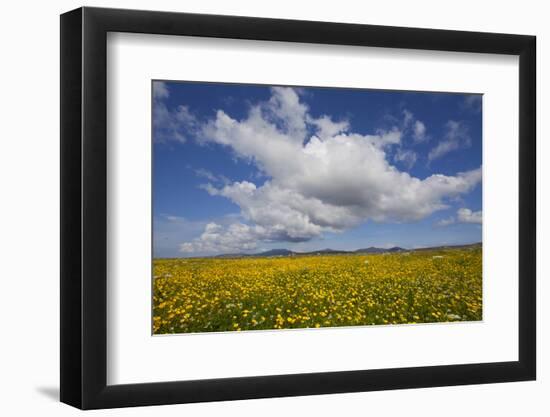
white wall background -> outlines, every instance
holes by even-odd
[[[3,5],[0,23],[1,62],[0,117],[1,124],[0,181],[2,199],[0,204],[1,302],[2,342],[0,346],[0,409],[4,415],[76,415],[78,411],[57,402],[58,391],[59,229],[58,213],[59,203],[59,14],[82,5],[79,1],[60,0],[56,2],[10,2]],[[512,1],[488,1],[464,0],[460,2],[422,1],[362,2],[347,0],[332,2],[284,0],[265,2],[250,0],[205,0],[190,2],[171,0],[147,1],[143,0],[103,1],[88,0],[85,5],[302,19],[419,27],[533,34],[538,36],[538,127],[539,199],[538,248],[539,379],[535,382],[290,398],[98,411],[94,415],[162,416],[177,415],[207,416],[352,415],[405,415],[416,416],[515,415],[544,416],[550,411],[547,394],[550,390],[550,362],[547,357],[550,341],[550,303],[544,301],[550,294],[550,268],[543,258],[550,249],[550,222],[540,214],[550,210],[550,191],[542,189],[550,178],[550,167],[541,165],[550,155],[550,147],[541,139],[549,133],[549,124],[543,117],[550,86],[543,73],[548,73],[550,31],[544,2],[534,0]]]

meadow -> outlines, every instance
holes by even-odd
[[[396,253],[273,257],[158,259],[153,260],[153,334],[161,334],[349,326],[468,321],[482,320],[482,248],[470,248],[429,250]]]

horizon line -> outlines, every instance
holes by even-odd
[[[352,253],[367,249],[376,249],[384,251],[388,251],[392,249],[400,249],[404,251],[427,250],[425,249],[447,248],[467,246],[478,245],[483,245],[482,241],[475,241],[470,243],[450,244],[445,244],[422,246],[408,248],[397,245],[389,247],[380,247],[376,246],[362,247],[355,249],[339,249],[325,248],[306,251],[296,251],[285,248],[277,248],[264,250],[257,252],[222,253],[209,255],[195,256],[182,256],[160,257],[153,256],[152,259],[178,259],[207,258],[229,256],[255,256],[270,252],[284,250],[298,255],[307,254],[312,254],[318,252],[328,251]]]

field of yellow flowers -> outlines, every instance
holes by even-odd
[[[482,320],[482,248],[468,248],[386,254],[302,256],[271,258],[250,257],[233,259],[204,258],[198,259],[155,259],[153,266],[153,333],[158,334],[300,328],[461,321]]]

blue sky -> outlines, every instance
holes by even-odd
[[[277,87],[235,84],[153,81],[153,233],[155,257],[181,257],[259,251],[278,248],[306,251],[326,248],[350,250],[372,246],[387,247],[396,245],[407,248],[481,242],[482,192],[481,170],[482,158],[482,95],[303,87]]]

